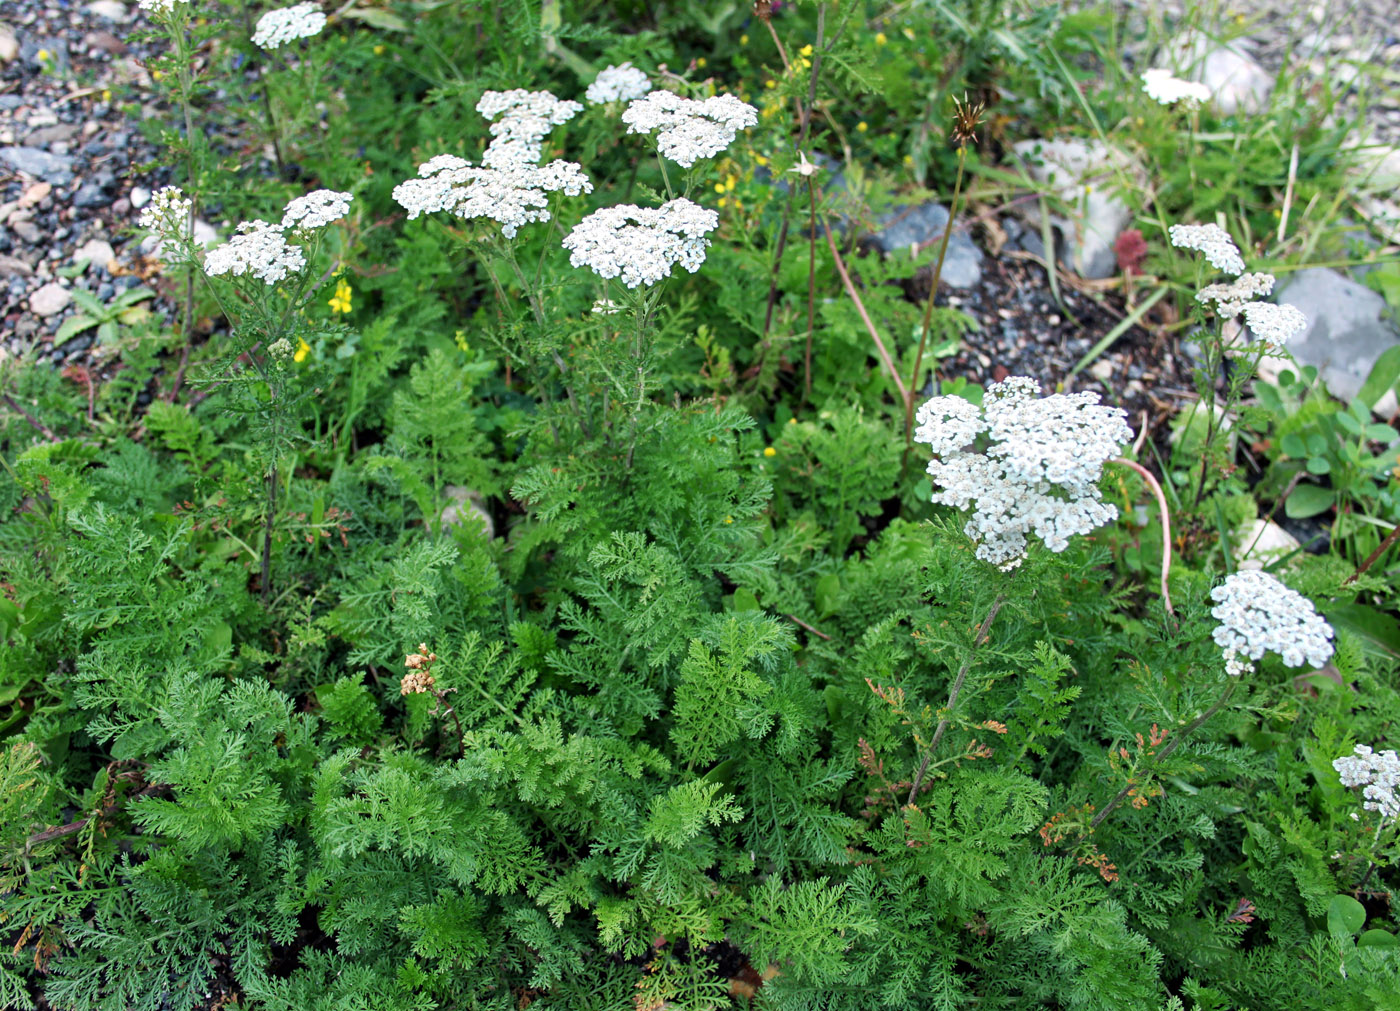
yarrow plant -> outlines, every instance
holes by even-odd
[[[277,49],[292,41],[317,35],[323,30],[327,22],[327,17],[314,2],[303,2],[289,7],[268,11],[259,18],[251,40],[255,45],[268,50]]]
[[[1210,593],[1216,605],[1210,613],[1220,624],[1213,633],[1214,640],[1225,652],[1228,671],[1236,673],[1229,665],[1241,654],[1256,662],[1267,652],[1279,653],[1285,666],[1298,667],[1306,663],[1321,668],[1333,654],[1333,630],[1317,612],[1311,601],[1264,571],[1251,570],[1232,573]]]
[[[1363,809],[1380,813],[1383,819],[1393,819],[1400,815],[1400,798],[1395,791],[1400,784],[1400,758],[1394,749],[1376,753],[1370,746],[1357,744],[1352,755],[1336,758],[1331,764],[1339,775],[1342,785],[1351,788],[1362,787]]]
[[[1166,69],[1150,69],[1142,73],[1143,89],[1149,97],[1160,104],[1169,106],[1180,103],[1187,108],[1194,108],[1209,100],[1211,96],[1210,89],[1200,83],[1183,80],[1175,77]]]
[[[1274,351],[1281,351],[1292,338],[1307,329],[1309,322],[1305,314],[1292,305],[1261,302],[1248,302],[1241,309],[1250,331]]]
[[[1179,248],[1201,252],[1213,266],[1225,273],[1236,277],[1244,272],[1245,266],[1238,248],[1228,233],[1215,224],[1197,225],[1176,224],[1169,227],[1169,237],[1172,245]]]
[[[288,236],[304,239],[348,213],[351,194],[323,189],[292,200],[286,207],[280,224],[276,226],[260,219],[241,224],[232,239],[207,253],[204,269],[211,276],[251,276],[272,285],[305,268],[307,260],[302,247],[287,242]]]
[[[630,102],[645,95],[652,89],[652,84],[646,74],[633,66],[629,61],[622,64],[608,67],[601,71],[585,92],[585,97],[589,103],[596,105],[619,101]]]
[[[1064,551],[1073,535],[1084,534],[1117,518],[1116,507],[1103,502],[1097,486],[1104,462],[1116,456],[1133,435],[1122,410],[1103,406],[1095,393],[1058,394],[1041,398],[1034,379],[1013,377],[989,387],[980,409],[960,397],[934,396],[918,410],[914,441],[929,445],[937,457],[927,467],[935,485],[934,502],[973,512],[964,529],[977,544],[976,556],[1007,571],[1019,565],[1027,553],[1027,534],[1035,533],[1052,552]],[[972,447],[984,435],[988,445],[981,451]]]
[[[1267,273],[1244,273],[1232,282],[1211,284],[1201,289],[1195,296],[1197,302],[1212,309],[1219,318],[1231,318],[1237,316],[1254,299],[1268,296],[1272,292],[1276,277]]]
[[[588,267],[604,279],[618,278],[629,288],[655,283],[669,276],[672,267],[678,264],[693,274],[703,264],[709,241],[706,235],[717,227],[719,215],[684,198],[676,198],[655,209],[624,205],[603,208],[585,217],[562,242],[574,267]]]
[[[757,109],[729,94],[698,100],[687,99],[663,89],[631,102],[620,118],[628,127],[628,133],[654,134],[660,155],[686,168],[703,158],[710,157],[728,148],[740,130],[757,125]]]

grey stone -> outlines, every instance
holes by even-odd
[[[29,264],[15,257],[0,255],[0,277],[25,277],[33,275],[33,271]]]
[[[69,141],[80,133],[80,127],[75,124],[59,124],[41,127],[31,132],[24,140],[26,145],[32,147],[47,147],[52,144]]]
[[[493,520],[483,507],[480,494],[463,486],[449,485],[443,489],[451,503],[443,511],[441,517],[442,528],[446,529],[462,525],[469,522],[478,525],[488,540],[494,538],[495,534]]]
[[[90,239],[77,250],[74,255],[74,262],[87,261],[88,269],[99,268],[105,268],[108,263],[115,258],[115,253],[110,243],[99,239]]]
[[[133,186],[130,193],[130,203],[132,208],[139,209],[145,206],[151,198],[152,194],[150,190],[141,186]]]
[[[95,182],[87,182],[82,184],[72,198],[73,206],[81,208],[93,208],[105,206],[109,203],[110,199],[99,184]]]
[[[1052,188],[1069,217],[1051,219],[1064,236],[1070,266],[1084,278],[1107,278],[1119,272],[1113,246],[1118,236],[1132,221],[1132,211],[1114,189],[1122,179],[1140,183],[1143,172],[1125,153],[1095,141],[1073,139],[1021,140],[1014,147],[1033,179]],[[1033,228],[1021,241],[1030,251],[1034,232],[1039,226],[1039,215],[1031,215]],[[1043,242],[1033,242],[1043,256]]]
[[[68,184],[73,178],[73,159],[68,156],[54,154],[35,147],[18,146],[0,148],[0,160],[15,170],[59,186]]]
[[[1349,401],[1356,396],[1380,354],[1400,342],[1400,334],[1383,315],[1387,305],[1380,294],[1328,268],[1310,268],[1295,273],[1277,291],[1276,302],[1294,305],[1309,319],[1308,328],[1289,342],[1288,349],[1301,365],[1314,365],[1330,391],[1340,399]]]
[[[1266,106],[1274,85],[1274,79],[1247,51],[1245,43],[1240,40],[1220,44],[1192,31],[1168,43],[1158,60],[1159,65],[1186,79],[1204,84],[1211,92],[1213,102],[1222,114],[1231,115],[1240,112],[1252,115],[1262,112]]]
[[[7,25],[0,24],[0,65],[7,64],[14,60],[19,55],[20,47],[12,29]]]
[[[906,251],[916,243],[929,255],[933,254],[949,222],[949,211],[939,203],[930,202],[889,212],[879,219],[880,229],[870,239],[883,253],[896,253]],[[955,288],[970,288],[980,282],[982,253],[962,229],[955,227],[951,235],[940,278],[941,282]]]
[[[56,282],[50,282],[37,290],[30,297],[30,310],[38,316],[51,316],[60,312],[71,303],[71,293]]]
[[[15,235],[28,244],[35,245],[40,242],[41,236],[38,226],[31,220],[15,221],[10,226]]]
[[[88,12],[98,17],[120,24],[124,24],[132,20],[133,16],[125,4],[112,0],[94,0],[94,2],[88,3],[85,8]]]

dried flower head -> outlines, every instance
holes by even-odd
[[[570,262],[574,267],[588,267],[605,279],[617,277],[629,288],[655,283],[669,276],[672,267],[678,264],[694,274],[704,261],[709,239],[705,236],[718,225],[718,213],[679,197],[657,208],[643,208],[633,205],[619,205],[600,209],[582,219],[562,242],[571,253]]]
[[[662,89],[631,102],[620,118],[628,127],[628,133],[655,134],[658,150],[662,156],[688,168],[701,158],[710,157],[728,148],[735,138],[738,130],[754,126],[757,122],[757,109],[729,94],[711,97],[701,101],[687,99]]]
[[[1162,105],[1172,105],[1180,102],[1185,108],[1193,108],[1209,100],[1211,96],[1209,88],[1202,84],[1176,78],[1166,69],[1149,69],[1141,75],[1144,90],[1150,98]]]
[[[982,103],[974,102],[969,103],[965,97],[960,101],[955,97],[953,98],[954,106],[953,124],[950,136],[954,144],[960,147],[977,140],[976,131],[985,108]]]
[[[1261,302],[1249,302],[1242,307],[1246,324],[1255,337],[1269,345],[1275,351],[1282,350],[1291,339],[1307,329],[1309,322],[1305,314],[1292,305]]]
[[[1227,319],[1238,315],[1252,299],[1265,297],[1272,292],[1275,281],[1274,275],[1266,273],[1244,273],[1235,280],[1224,284],[1211,284],[1200,290],[1195,297],[1201,305],[1213,308],[1214,313],[1222,319]]]
[[[401,695],[418,694],[432,691],[435,685],[435,680],[431,674],[420,670],[413,670],[401,679]]]
[[[1175,247],[1202,252],[1211,264],[1221,271],[1236,276],[1244,272],[1245,266],[1237,246],[1228,233],[1215,224],[1197,225],[1176,224],[1169,228],[1170,243]]]
[[[1269,651],[1278,653],[1286,666],[1297,667],[1307,663],[1319,669],[1331,658],[1333,630],[1316,611],[1311,601],[1286,586],[1275,577],[1261,570],[1234,572],[1210,592],[1216,604],[1211,613],[1220,624],[1213,633],[1214,641],[1226,652],[1227,666],[1235,653],[1256,661]]]
[[[290,7],[268,11],[259,18],[251,41],[259,47],[270,50],[275,49],[295,40],[315,36],[322,31],[327,21],[326,15],[312,2],[302,2]]]
[[[652,84],[645,73],[633,67],[629,61],[618,66],[609,66],[599,73],[584,95],[588,102],[594,105],[617,101],[629,102],[645,95],[651,90]]]
[[[1014,568],[1025,558],[1028,534],[1035,533],[1051,551],[1064,551],[1071,536],[1088,532],[1116,518],[1116,508],[1103,502],[1097,487],[1103,464],[1134,436],[1121,410],[1102,406],[1096,393],[1063,394],[1040,398],[1037,383],[1023,376],[989,386],[981,408],[954,396],[935,397],[920,407],[914,440],[928,444],[938,456],[927,468],[936,488],[932,501],[972,513],[963,530],[977,543],[977,556],[1004,569]],[[974,444],[985,437],[987,446],[979,452]]]

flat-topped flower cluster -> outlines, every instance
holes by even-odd
[[[1377,753],[1369,746],[1357,744],[1352,755],[1336,758],[1332,764],[1339,775],[1342,785],[1350,788],[1361,787],[1363,791],[1363,809],[1380,813],[1384,819],[1400,816],[1400,799],[1395,791],[1400,784],[1400,757],[1393,749]]]
[[[1214,641],[1226,652],[1227,666],[1236,654],[1258,661],[1267,652],[1278,652],[1286,666],[1295,667],[1308,663],[1315,668],[1323,666],[1333,654],[1333,630],[1316,611],[1312,602],[1268,573],[1252,570],[1233,573],[1210,592],[1216,604],[1211,613],[1220,624],[1213,633]]]
[[[936,396],[919,408],[914,440],[929,445],[937,456],[927,467],[935,486],[933,501],[972,513],[963,530],[977,543],[977,557],[1008,570],[1022,562],[1028,549],[1028,535],[1034,533],[1054,552],[1064,551],[1073,535],[1086,533],[1117,518],[1116,507],[1103,502],[1097,486],[1104,464],[1134,437],[1122,410],[1103,406],[1095,393],[1058,394],[1042,398],[1034,379],[1016,376],[988,387],[981,408],[955,396]],[[972,447],[984,436],[988,444],[983,451]]]
[[[699,100],[687,99],[668,91],[657,91],[631,103],[621,116],[630,133],[656,134],[657,147],[662,156],[688,169],[700,158],[710,157],[726,149],[734,140],[738,130],[754,126],[757,122],[757,109],[732,95],[726,94]]]
[[[268,11],[259,18],[251,40],[255,45],[268,50],[276,49],[299,39],[315,36],[323,30],[327,22],[327,17],[314,2],[301,2],[290,7]]]
[[[619,278],[629,288],[655,283],[668,276],[672,267],[678,264],[694,274],[704,261],[709,239],[705,236],[718,225],[718,212],[701,207],[686,198],[676,198],[657,208],[644,208],[633,205],[619,205],[600,209],[585,217],[563,241],[573,267],[588,267],[604,279]]]
[[[279,224],[256,220],[241,224],[232,239],[207,253],[203,269],[211,276],[251,276],[270,285],[304,269],[307,261],[303,249],[287,239],[308,239],[318,230],[348,214],[351,197],[350,193],[321,189],[288,202]]]
[[[1207,285],[1196,294],[1196,300],[1222,318],[1231,318],[1243,313],[1251,333],[1275,352],[1282,350],[1289,340],[1308,327],[1307,317],[1294,306],[1256,301],[1272,293],[1275,277],[1267,273],[1245,273],[1245,264],[1238,248],[1227,231],[1214,224],[1196,225],[1176,224],[1169,228],[1169,239],[1175,247],[1201,252],[1216,269],[1235,277],[1235,281]]]

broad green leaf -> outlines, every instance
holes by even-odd
[[[1285,501],[1285,514],[1291,518],[1304,518],[1314,516],[1324,512],[1332,506],[1334,501],[1334,493],[1332,489],[1306,484],[1299,484]]]
[[[1380,928],[1374,928],[1365,931],[1359,936],[1358,947],[1383,947],[1387,948],[1400,947],[1400,939],[1394,934]]]
[[[1354,603],[1333,607],[1323,612],[1324,616],[1335,629],[1346,631],[1360,638],[1363,648],[1370,654],[1392,659],[1400,657],[1400,622],[1388,613],[1364,604]]]
[[[1400,379],[1400,344],[1385,350],[1377,359],[1370,373],[1357,395],[1356,399],[1365,403],[1369,408],[1377,404],[1386,392],[1394,388]]]
[[[53,347],[59,346],[86,330],[98,324],[98,320],[86,315],[75,315],[64,320],[60,325],[53,338]]]
[[[1334,935],[1355,935],[1362,929],[1366,918],[1365,909],[1359,901],[1347,895],[1336,895],[1330,902],[1327,915],[1329,932]]]

